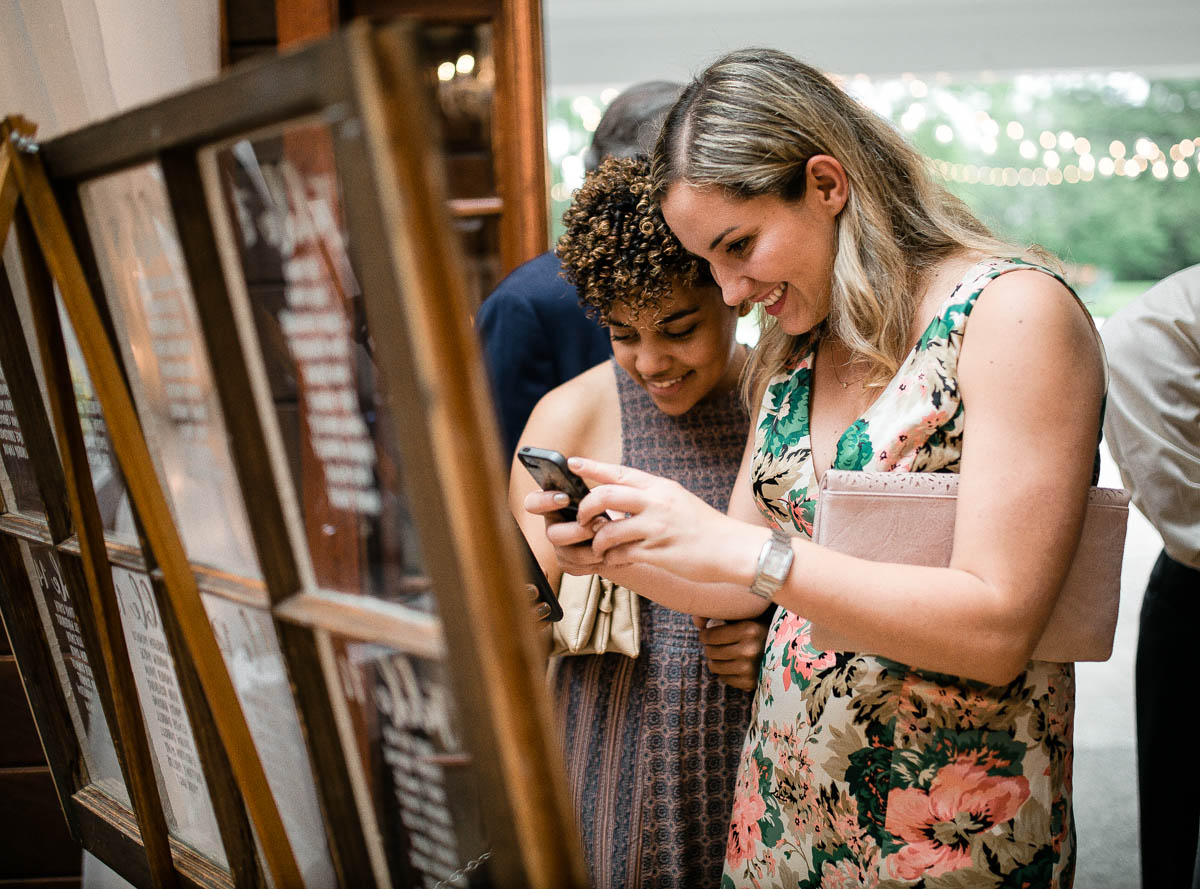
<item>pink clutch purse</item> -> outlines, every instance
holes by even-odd
[[[958,475],[950,473],[893,473],[829,470],[822,478],[812,540],[836,551],[871,560],[937,567],[949,565],[953,541]],[[1081,538],[1061,594],[1032,656],[1034,660],[1059,662],[1107,660],[1111,654],[1118,612],[1121,572],[1129,498],[1124,489],[1091,488]],[[837,635],[813,625],[812,645],[819,650],[839,650],[847,648]]]

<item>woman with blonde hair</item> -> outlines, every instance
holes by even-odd
[[[1031,660],[1078,542],[1099,433],[1104,389],[1103,359],[1090,317],[1058,274],[995,237],[931,177],[924,160],[893,130],[815,70],[778,51],[745,49],[718,60],[684,91],[665,124],[652,161],[655,190],[668,224],[686,249],[708,262],[729,306],[758,305],[769,324],[745,376],[755,418],[726,515],[667,480],[610,463],[574,458],[571,467],[595,486],[573,522],[553,522],[554,495],[530,494],[525,508],[547,516],[547,534],[565,571],[600,573],[680,610],[738,619],[776,606],[740,769],[722,886],[1069,887],[1075,856],[1071,792],[1074,666]],[[953,556],[945,569],[875,562],[828,551],[809,540],[821,476],[829,469],[959,473]],[[816,650],[810,641],[813,623],[844,640],[837,651]],[[591,526],[602,512],[627,518]]]

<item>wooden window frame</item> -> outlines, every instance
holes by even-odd
[[[28,605],[11,595],[3,599],[26,684],[46,705],[37,720],[68,820],[83,843],[138,886],[263,884],[249,825],[253,826],[275,885],[291,885],[300,874],[231,682],[198,597],[201,590],[222,594],[222,583],[189,563],[141,430],[117,350],[77,189],[85,182],[154,160],[162,171],[209,357],[222,356],[216,386],[244,499],[255,504],[254,542],[315,773],[330,850],[341,885],[356,886],[380,878],[353,794],[319,648],[329,632],[397,647],[444,648],[467,742],[481,780],[486,828],[494,850],[490,876],[497,886],[582,887],[586,881],[541,675],[543,655],[518,582],[522,564],[505,502],[497,435],[461,282],[434,150],[427,143],[407,29],[359,24],[324,42],[42,144],[35,156],[11,146],[31,136],[20,120],[5,122],[0,160],[0,231],[15,217],[28,245],[26,270],[62,464],[53,447],[40,447],[36,473],[48,510],[45,534],[22,517],[0,516],[5,539],[49,536],[67,565],[77,558],[86,589],[89,661],[104,665],[102,697],[135,807],[131,812],[82,784],[82,755],[69,732],[48,648],[39,644]],[[423,416],[426,422],[397,424],[425,559],[443,615],[439,634],[388,605],[303,588],[279,490],[284,468],[263,474],[272,461],[256,404],[243,396],[252,376],[241,351],[210,213],[197,151],[206,145],[336,108],[358,122],[362,137],[336,141],[347,219],[371,328],[391,345],[375,354],[388,408],[397,416]],[[148,763],[149,752],[116,613],[109,564],[123,560],[151,575],[209,784],[237,784],[212,794],[231,870],[224,873],[169,839]],[[95,503],[50,285],[56,282],[83,351],[138,520],[143,557],[106,542]],[[19,410],[21,424],[43,441],[51,427],[31,401]],[[1,341],[8,365],[24,346]]]

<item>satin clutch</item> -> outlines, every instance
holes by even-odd
[[[891,473],[829,470],[822,479],[814,525],[813,541],[836,551],[869,560],[936,567],[948,567],[953,543],[958,475],[950,473]],[[1118,613],[1122,562],[1130,495],[1121,489],[1090,488],[1081,538],[1063,588],[1031,659],[1051,662],[1106,661],[1111,655]],[[835,633],[812,626],[812,645],[819,650],[841,650],[848,647]]]
[[[640,651],[640,604],[638,594],[597,575],[576,575],[563,574],[558,591],[558,598],[563,610],[563,618],[552,625],[552,655],[577,655],[614,653],[636,658]]]

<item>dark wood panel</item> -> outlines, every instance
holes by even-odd
[[[237,0],[224,3],[227,38],[231,44],[269,44],[273,46],[276,41],[276,25],[274,3],[270,0]]]
[[[80,873],[82,850],[70,834],[47,767],[0,769],[0,846],[0,875],[9,878],[64,876]]]
[[[15,659],[9,655],[1,655],[0,660],[0,768],[37,765],[44,766],[44,756],[39,738],[21,682]]]
[[[493,17],[499,13],[502,0],[350,0],[347,4],[350,17],[365,16],[382,19],[400,15],[417,17],[423,20],[440,21],[478,21]]]
[[[72,726],[63,689],[41,625],[18,541],[5,534],[0,534],[0,610],[5,624],[11,631],[15,656],[21,664],[24,676],[29,683],[28,696],[41,733],[47,739],[44,751],[57,782],[60,806],[67,806],[70,795],[80,784],[83,767],[80,748]],[[72,829],[78,828],[73,809],[67,809]]]

